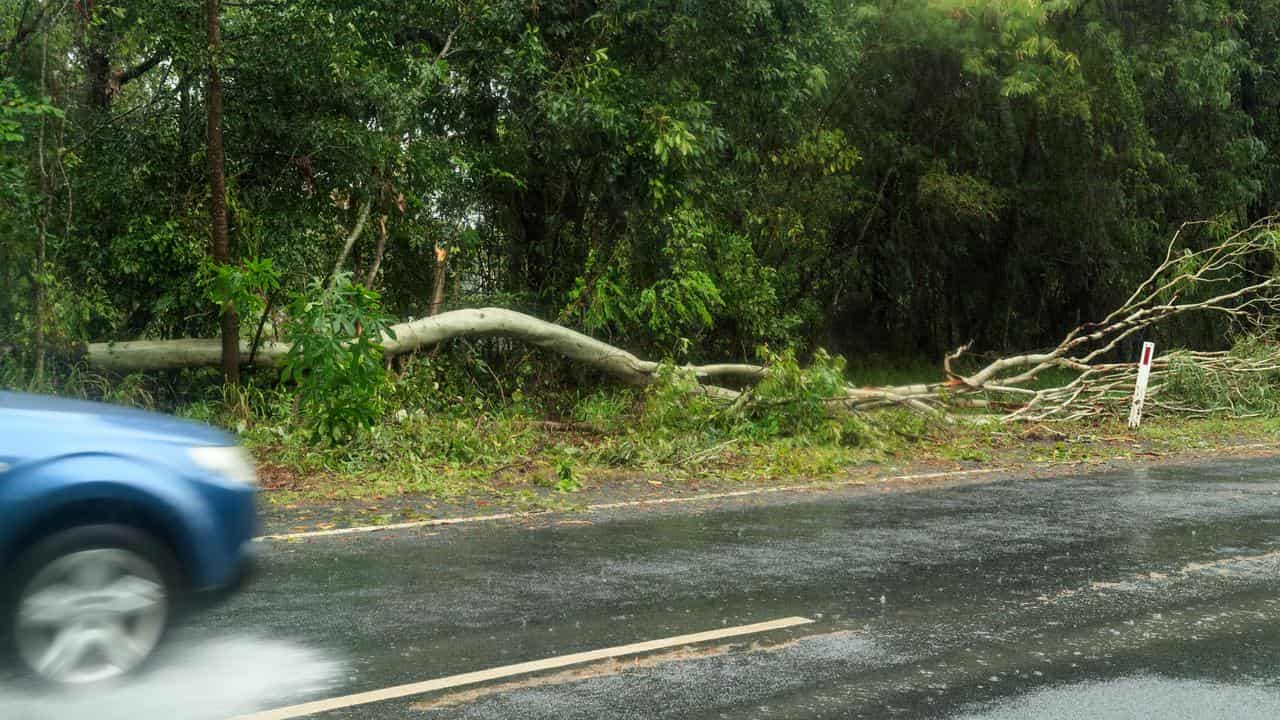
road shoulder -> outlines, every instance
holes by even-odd
[[[381,531],[396,528],[445,528],[477,523],[501,522],[531,525],[590,523],[598,519],[632,515],[703,512],[707,510],[811,501],[826,494],[843,496],[917,491],[927,489],[1101,473],[1153,466],[1187,466],[1233,459],[1280,457],[1280,441],[1227,443],[1216,447],[1155,451],[1136,443],[1131,452],[1090,454],[1081,459],[1054,461],[1010,454],[984,461],[959,461],[932,459],[855,466],[823,477],[763,478],[758,482],[727,481],[713,476],[667,484],[652,473],[614,473],[605,477],[594,477],[576,493],[546,492],[547,501],[533,508],[513,504],[501,495],[447,500],[428,495],[412,494],[369,498],[275,503],[267,491],[263,511],[264,535],[274,539],[298,539],[318,536]]]

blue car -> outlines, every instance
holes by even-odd
[[[21,673],[58,684],[83,684],[119,677],[142,666],[158,646],[178,609],[192,599],[238,587],[251,563],[251,542],[257,531],[255,468],[248,454],[227,434],[204,425],[154,413],[103,404],[0,391],[0,644]]]

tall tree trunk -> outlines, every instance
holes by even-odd
[[[45,371],[46,343],[45,333],[46,295],[44,277],[47,254],[47,232],[49,193],[49,184],[46,171],[42,167],[40,214],[38,232],[38,244],[34,267],[34,333],[33,342],[34,346],[33,383],[37,387],[43,384]],[[43,148],[39,151],[43,154]]]
[[[96,39],[88,46],[85,59],[88,81],[86,89],[88,106],[94,110],[103,111],[109,110],[113,96],[111,78],[111,57],[102,40]],[[92,28],[89,32],[95,32]]]
[[[177,148],[174,157],[174,166],[184,168],[188,166],[196,142],[198,127],[194,123],[194,113],[192,107],[192,95],[193,85],[198,86],[198,70],[193,71],[184,66],[179,72],[176,90],[179,105],[177,137]]]
[[[46,338],[45,327],[47,296],[45,280],[48,224],[52,200],[50,175],[46,160],[46,118],[41,116],[37,141],[37,161],[40,193],[37,246],[33,272],[34,296],[33,300],[34,340],[33,384],[38,387],[44,384],[46,353]],[[47,96],[47,67],[49,36],[46,32],[43,37],[40,72],[40,88],[42,97]]]
[[[223,106],[223,91],[219,65],[221,61],[220,0],[206,0],[206,24],[209,61],[206,98],[207,108],[207,155],[211,197],[210,204],[212,252],[215,263],[224,264],[230,263],[225,180],[225,161],[222,126]],[[222,354],[221,363],[225,382],[237,385],[239,381],[239,341],[238,320],[234,307],[228,302],[223,309],[221,326]]]
[[[546,199],[543,186],[545,178],[540,172],[527,178],[527,187],[521,193],[518,221],[521,227],[521,239],[520,254],[524,261],[517,279],[523,286],[535,289],[539,297],[543,299],[547,286],[547,234]]]

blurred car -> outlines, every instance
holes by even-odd
[[[255,469],[249,455],[227,434],[204,425],[156,413],[96,403],[0,391],[0,644],[20,673],[58,684],[84,684],[117,677],[140,668],[158,647],[177,611],[191,600],[237,588],[251,567],[251,542],[257,530]]]

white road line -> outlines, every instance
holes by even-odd
[[[585,508],[588,512],[636,507],[698,502],[792,491],[803,491],[864,484],[877,482],[923,480],[988,474],[1001,472],[1003,468],[979,469],[903,475],[833,482],[769,487],[682,497],[660,498],[589,505]],[[512,513],[501,513],[487,515],[414,521],[392,524],[264,535],[254,539],[258,541],[284,541],[309,538],[371,533],[394,530],[485,522],[530,517],[530,514]]]
[[[286,540],[378,532],[392,530],[458,524],[503,520],[524,517],[516,513],[501,513],[490,515],[426,520],[373,526],[363,526],[291,533],[265,535],[254,539],[258,541],[279,540]]]
[[[275,709],[238,717],[233,720],[289,720],[314,714],[417,695],[521,675],[603,660],[635,655],[668,648],[755,634],[814,623],[810,618],[790,617],[766,622],[678,636],[521,663],[415,683]]]
[[[1008,471],[1007,467],[977,469],[891,476],[833,482],[768,487],[681,497],[657,498],[588,505],[585,510],[589,512],[637,507],[699,502],[793,491],[799,492],[880,482],[922,480],[990,474]],[[390,524],[264,535],[254,539],[258,541],[284,541],[298,539],[372,533],[392,530],[476,523],[532,517],[540,513],[499,513],[497,514],[414,521]],[[1279,443],[1254,443],[1227,447],[1223,450],[1278,449]]]

